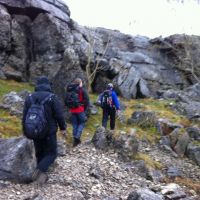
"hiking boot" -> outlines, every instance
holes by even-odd
[[[73,147],[75,147],[81,143],[81,140],[78,138],[74,138],[73,145]]]
[[[36,180],[36,184],[39,186],[42,186],[47,182],[48,178],[47,174],[43,172],[41,172],[38,176]]]
[[[31,178],[33,182],[34,181],[38,178],[38,177],[40,173],[42,173],[39,169],[35,169],[33,173]]]

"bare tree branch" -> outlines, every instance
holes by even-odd
[[[97,56],[96,61],[97,59],[97,61],[95,65],[93,70],[91,64],[93,49],[94,49],[95,41],[95,37],[94,39],[90,33],[89,38],[89,43],[88,54],[88,58],[86,68],[86,73],[88,84],[88,89],[90,93],[92,89],[91,86],[92,84],[95,79],[97,72],[103,67],[101,66],[100,65],[100,61],[105,55],[109,45],[110,39],[110,34],[108,37],[105,48],[102,54]]]

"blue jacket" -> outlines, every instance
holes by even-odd
[[[112,98],[112,100],[113,104],[116,109],[116,110],[120,110],[120,103],[117,96],[116,92],[114,90],[110,90]],[[103,94],[104,92],[100,94],[98,100],[98,102],[101,102],[102,100]]]

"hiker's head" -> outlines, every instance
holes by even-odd
[[[76,84],[80,86],[81,88],[83,84],[81,79],[80,78],[76,78],[74,81],[74,84]]]
[[[52,84],[48,78],[49,77],[44,76],[40,76],[40,78],[39,76],[36,82],[35,91],[48,91],[52,92]]]
[[[40,78],[39,76],[36,83],[37,85],[46,84],[51,85],[50,81],[49,81],[48,77],[44,76],[40,76]]]
[[[113,90],[113,85],[114,84],[110,83],[107,85],[107,89],[111,90],[112,88]]]

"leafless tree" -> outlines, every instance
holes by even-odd
[[[200,82],[200,61],[198,64],[198,59],[195,59],[195,55],[193,52],[193,47],[194,49],[196,45],[195,44],[194,39],[191,39],[193,38],[187,35],[184,35],[184,42],[182,46],[182,51],[176,49],[176,54],[178,58],[179,62],[178,67],[179,69],[185,71],[186,73],[187,74],[191,76],[198,82]]]
[[[94,38],[90,32],[89,37],[89,45],[87,54],[88,58],[86,68],[86,74],[88,85],[88,91],[91,92],[92,92],[92,83],[94,82],[97,72],[103,67],[100,64],[101,59],[104,58],[105,55],[109,45],[110,39],[110,35],[109,35],[107,40],[104,46],[104,49],[102,54],[97,56],[95,60],[96,60],[95,64],[93,67],[92,62],[93,55],[95,44],[95,37]],[[95,33],[93,34],[95,35]]]

